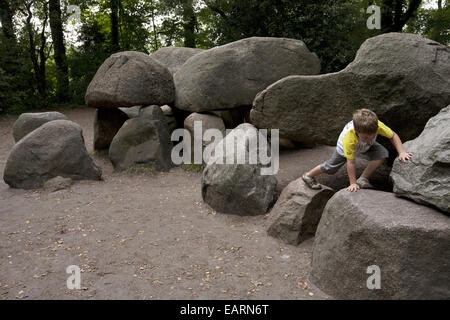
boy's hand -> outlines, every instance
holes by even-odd
[[[405,152],[401,152],[399,155],[399,159],[401,162],[405,162],[411,158],[412,157],[412,153]]]
[[[352,184],[348,187],[346,189],[347,191],[354,192],[358,191],[360,188],[361,187],[357,184],[356,183]]]

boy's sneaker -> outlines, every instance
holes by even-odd
[[[371,184],[367,178],[361,177],[358,180],[357,178],[357,183],[360,187],[362,189],[372,189],[374,188],[372,184]]]
[[[305,174],[302,175],[302,180],[312,189],[313,189],[317,190],[322,188],[321,186],[314,178],[307,176],[306,172]]]

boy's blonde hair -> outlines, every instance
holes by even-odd
[[[368,134],[373,134],[377,133],[378,129],[378,118],[376,114],[372,111],[368,109],[357,109],[353,114],[353,123],[355,131],[359,133]]]

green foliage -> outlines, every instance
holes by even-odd
[[[18,114],[36,107],[36,103],[39,99],[36,94],[33,87],[33,76],[30,71],[32,67],[27,55],[23,51],[26,47],[11,42],[1,35],[0,38],[0,114],[10,113],[11,114]]]
[[[163,37],[167,46],[174,45],[178,46],[193,47],[197,47],[199,27],[198,18],[198,4],[201,2],[197,0],[160,0],[158,7],[159,14],[166,16],[159,32]]]
[[[427,9],[423,8],[419,9],[416,16],[407,24],[406,32],[422,34],[426,37],[446,45],[450,45],[450,2],[449,1],[440,9]]]
[[[366,26],[367,15],[366,8],[372,4],[381,5],[383,18],[387,19],[389,27],[397,28],[407,22],[403,31],[422,34],[427,37],[445,44],[450,43],[450,10],[449,1],[438,1],[443,4],[441,9],[416,9],[417,3],[428,1],[408,0],[324,0],[320,1],[302,0],[114,0],[117,9],[118,49],[113,43],[111,14],[112,0],[60,0],[63,24],[69,29],[67,7],[71,3],[81,8],[81,26],[77,32],[77,43],[66,41],[67,59],[72,100],[68,105],[83,105],[86,89],[100,66],[113,52],[129,50],[151,53],[163,46],[188,46],[206,49],[248,37],[259,36],[295,38],[304,41],[310,50],[318,55],[321,61],[321,73],[335,72],[344,68],[353,60],[357,50],[365,39],[380,34],[383,30],[368,30]],[[7,14],[0,15],[5,21],[5,30],[0,29],[0,114],[25,112],[29,110],[47,108],[56,102],[56,69],[50,34],[47,30],[44,34],[45,84],[45,92],[42,93],[42,77],[38,80],[30,52],[38,52],[43,43],[41,37],[42,24],[46,15],[47,6],[41,1],[34,1],[32,5],[34,48],[30,48],[29,31],[24,22],[27,17],[25,2],[20,0],[9,0],[10,9],[15,19],[7,19]],[[11,37],[11,24],[16,38]],[[409,12],[407,8],[413,8],[415,12]]]
[[[80,48],[70,46],[67,52],[71,83],[70,87],[73,99],[75,103],[84,104],[84,98],[87,87],[94,76],[97,70],[104,61],[110,54],[110,45],[107,41],[108,30],[104,20],[105,16],[100,15],[99,19],[91,16],[87,15],[81,28],[78,39],[82,44]]]
[[[153,8],[151,2],[136,0],[126,0],[128,1],[121,0],[122,5],[120,9],[120,45],[122,51],[139,51],[148,53],[148,43],[151,35],[149,29],[146,28],[147,26],[149,14]]]
[[[207,6],[215,16],[212,38],[216,38],[219,45],[247,37],[255,36],[284,37],[299,39],[305,42],[309,49],[317,54],[321,60],[323,73],[338,71],[346,66],[352,60],[361,43],[369,36],[373,36],[377,32],[368,32],[366,26],[365,1],[349,0],[329,0],[319,1],[297,0],[250,0],[246,1],[234,0],[211,0],[206,2]]]

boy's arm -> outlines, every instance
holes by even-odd
[[[347,189],[347,191],[356,191],[360,189],[360,188],[356,181],[356,171],[355,166],[356,168],[355,162],[356,164],[355,159],[347,159],[347,171],[350,183],[350,185]]]
[[[410,153],[406,152],[399,136],[394,132],[393,133],[394,134],[393,136],[390,140],[396,149],[399,155],[399,160],[403,162],[407,161],[408,160],[412,157],[412,153]]]

